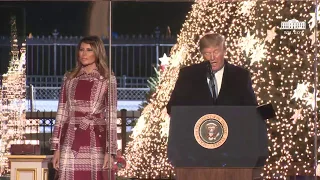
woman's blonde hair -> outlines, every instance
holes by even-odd
[[[75,78],[81,69],[82,67],[81,61],[80,63],[79,58],[79,51],[82,43],[89,44],[90,44],[91,47],[95,55],[96,59],[96,65],[101,76],[102,76],[107,79],[109,78],[109,68],[107,64],[107,59],[106,52],[103,41],[97,36],[88,36],[83,38],[82,38],[78,44],[76,54],[77,58],[77,62],[76,67],[66,76],[70,79]]]

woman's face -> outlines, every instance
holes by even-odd
[[[81,43],[79,51],[79,60],[82,65],[85,66],[91,65],[95,63],[97,58],[96,57],[94,52],[93,49],[92,49],[90,44],[82,43]]]

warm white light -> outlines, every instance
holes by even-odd
[[[308,29],[299,34],[294,34],[293,31],[288,32],[280,29],[282,21],[287,21],[295,18],[301,22],[308,22],[312,18],[311,14],[314,10],[312,1],[268,1],[238,2],[206,0],[197,0],[182,27],[176,44],[172,49],[171,53],[172,59],[167,70],[163,74],[156,93],[151,102],[149,109],[143,113],[145,123],[133,139],[128,145],[125,156],[130,162],[131,166],[122,173],[130,177],[149,177],[153,178],[162,171],[174,172],[167,160],[166,153],[166,145],[167,137],[161,135],[161,123],[165,122],[163,111],[175,84],[177,78],[178,70],[181,66],[188,66],[203,61],[199,52],[198,37],[209,31],[226,34],[227,56],[230,62],[248,69],[252,75],[253,86],[260,105],[271,101],[277,113],[277,118],[268,121],[268,137],[270,141],[269,149],[270,153],[262,175],[266,179],[285,179],[289,173],[289,169],[294,168],[298,175],[309,175],[313,173],[312,160],[313,154],[312,141],[313,135],[307,132],[314,132],[312,95],[313,91],[313,71],[314,49],[312,45],[314,41],[311,36],[313,32]],[[181,50],[182,46],[186,46],[186,56],[179,65],[171,66],[177,61],[174,55]],[[309,83],[305,92],[295,93],[298,83]]]
[[[0,132],[1,136],[0,143],[0,174],[8,173],[8,161],[5,156],[10,154],[9,149],[12,144],[20,144],[25,143],[23,134],[25,130],[26,116],[25,112],[26,110],[25,104],[26,98],[26,74],[25,70],[26,56],[26,45],[24,42],[20,50],[20,59],[19,57],[19,53],[17,35],[17,31],[15,21],[15,19],[12,19],[11,32],[12,39],[11,44],[11,52],[12,54],[10,62],[7,73],[3,75],[2,86],[0,86]]]

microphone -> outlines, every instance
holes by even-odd
[[[212,70],[212,65],[211,67],[210,61],[206,61],[207,75],[207,77],[211,80],[215,79],[214,78],[214,74]]]
[[[212,65],[211,67],[210,61],[206,61],[207,74],[207,78],[208,77],[210,81],[209,85],[211,93],[212,93],[213,99],[213,104],[217,103],[216,102],[217,94],[216,96],[215,84],[214,82],[215,78],[214,74],[212,70]]]

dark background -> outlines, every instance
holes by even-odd
[[[20,36],[25,27],[26,34],[32,33],[33,35],[46,36],[50,35],[54,29],[57,29],[62,36],[79,36],[84,34],[86,24],[88,8],[91,2],[0,2],[0,36],[10,36],[10,16],[15,14],[17,19],[18,33]],[[170,26],[172,34],[178,34],[187,14],[191,9],[192,2],[114,2],[112,6],[113,8],[113,26],[112,28],[114,33],[121,34],[152,34],[158,25],[162,34],[165,34],[168,25]]]
[[[32,34],[32,36],[51,36],[55,28],[59,32],[59,36],[85,36],[87,23],[89,12],[89,8],[92,2],[65,2],[61,1],[55,2],[19,2],[0,2],[0,38],[3,36],[10,38],[11,28],[10,18],[13,14],[16,18],[16,21],[19,37],[23,37],[26,35]],[[136,35],[140,34],[145,35],[149,35],[154,34],[156,27],[159,27],[161,34],[166,34],[167,28],[169,25],[172,35],[175,35],[179,33],[187,14],[191,9],[192,2],[113,2],[112,7],[112,29],[114,35]],[[0,40],[0,75],[6,72],[9,64],[10,56],[10,44],[1,42],[1,38]]]

